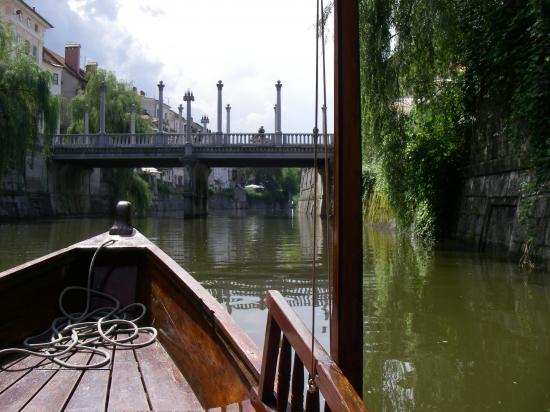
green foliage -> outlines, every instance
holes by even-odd
[[[140,106],[139,98],[132,90],[131,85],[118,80],[114,73],[99,69],[87,78],[87,84],[85,93],[79,95],[70,102],[71,118],[67,133],[84,133],[84,116],[85,108],[88,107],[89,119],[89,133],[99,133],[99,90],[101,82],[105,82],[106,96],[106,109],[105,120],[107,132],[116,133],[130,133],[130,111],[133,103],[138,113]],[[111,184],[116,200],[127,199],[134,205],[137,215],[144,216],[152,203],[152,194],[147,181],[137,175],[130,169],[105,169],[105,180]],[[150,124],[140,117],[136,115],[136,133],[150,131]],[[159,181],[160,190],[163,182]]]
[[[68,129],[68,133],[82,133],[84,129],[84,115],[86,107],[88,107],[89,115],[89,133],[99,133],[99,91],[101,83],[105,81],[106,97],[106,131],[113,133],[130,133],[130,113],[132,104],[134,104],[138,114],[140,106],[139,96],[134,93],[130,84],[118,80],[114,73],[99,69],[94,73],[89,75],[85,93],[77,96],[70,103],[71,121]],[[137,115],[136,118],[136,132],[139,133],[151,131],[150,123]]]
[[[370,199],[376,199],[386,217],[392,215],[402,227],[412,226],[416,234],[427,240],[437,238],[447,224],[448,213],[456,196],[458,173],[465,147],[464,111],[461,99],[462,73],[456,63],[454,11],[451,3],[411,0],[399,1],[365,0],[360,3],[362,76],[361,80],[364,141],[364,161],[369,172]]]
[[[59,101],[56,97],[51,96],[49,90],[50,76],[48,72],[40,69],[26,52],[24,47],[13,49],[14,42],[9,28],[0,21],[0,148],[0,178],[9,169],[22,170],[27,152],[36,143],[41,122],[43,126],[44,140],[46,144],[55,130],[57,125]]]
[[[481,134],[486,127],[493,135],[504,134],[516,139],[519,147],[526,142],[530,162],[536,173],[537,181],[534,188],[539,187],[550,179],[550,5],[547,0],[513,1],[498,1],[494,0],[486,2],[468,0],[457,4],[463,41],[463,64],[466,68],[465,96],[470,114],[478,118],[478,129]]]
[[[442,2],[430,0],[360,0],[362,120],[365,164],[374,177],[373,191],[384,197],[398,223],[404,227],[412,227],[423,239],[436,239],[441,237],[451,219],[459,189],[459,181],[469,139],[482,136],[485,140],[507,135],[516,139],[519,148],[527,147],[531,165],[537,173],[537,188],[550,179],[550,112],[550,21],[547,1],[453,0]]]
[[[152,194],[147,181],[140,176],[136,174],[130,169],[120,169],[104,169],[104,178],[106,182],[110,183],[113,189],[113,194],[117,200],[126,199],[132,203],[135,211],[138,216],[144,216],[152,204]]]
[[[269,202],[287,202],[297,195],[299,191],[300,179],[300,169],[294,168],[255,168],[253,169],[245,169],[243,173],[247,182],[259,184],[263,185],[265,189],[264,193],[249,192],[249,196],[257,198],[261,198]]]

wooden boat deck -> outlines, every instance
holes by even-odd
[[[189,411],[204,410],[187,381],[158,341],[151,345],[135,349],[118,348],[113,351],[113,362],[103,368],[83,370],[63,368],[52,362],[32,356],[24,356],[7,362],[0,368],[0,411],[51,411],[55,410],[76,411],[176,410]],[[91,361],[93,355],[86,353],[77,353],[67,357],[70,363],[86,363]],[[238,405],[236,410],[244,410]]]

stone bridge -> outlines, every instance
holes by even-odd
[[[103,134],[56,135],[51,146],[51,160],[58,162],[75,163],[90,167],[172,167],[191,166],[199,162],[210,168],[215,167],[313,167],[315,155],[314,135],[305,133],[218,133],[196,134],[172,133],[135,134]],[[318,139],[317,158],[320,166],[325,158],[323,136],[319,134]],[[333,134],[328,136],[327,156],[331,157],[333,150]]]

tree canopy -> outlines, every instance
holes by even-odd
[[[105,81],[105,123],[106,131],[112,133],[130,133],[130,111],[133,103],[137,114],[139,114],[141,105],[138,96],[132,89],[131,85],[117,79],[114,73],[99,69],[87,76],[87,84],[85,92],[78,95],[70,103],[71,116],[68,133],[84,133],[84,116],[85,108],[88,107],[89,121],[89,133],[99,133],[99,92],[101,83]],[[143,216],[152,204],[152,194],[147,182],[131,169],[117,168],[115,169],[104,169],[104,179],[112,186],[113,194],[116,200],[129,199],[133,204],[137,213]],[[149,122],[136,115],[136,132],[147,132],[151,130]]]
[[[105,81],[106,97],[106,131],[113,133],[130,133],[130,113],[132,104],[135,105],[136,114],[136,132],[146,132],[150,131],[150,123],[146,121],[139,116],[140,106],[139,96],[133,91],[131,85],[117,79],[114,73],[100,69],[87,76],[87,84],[85,93],[80,94],[71,101],[70,106],[71,118],[68,133],[82,133],[84,129],[84,118],[85,108],[88,107],[89,119],[89,133],[99,133],[99,92],[101,83]]]
[[[49,92],[50,74],[46,71],[41,69],[30,56],[24,44],[16,46],[12,32],[8,26],[0,21],[0,167],[0,178],[9,169],[22,170],[28,150],[36,143],[40,126],[43,120],[43,131],[46,144],[55,131],[58,119],[59,100]]]

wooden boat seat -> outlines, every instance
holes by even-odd
[[[20,357],[4,364],[0,370],[0,411],[49,411],[53,410],[80,411],[164,410],[199,411],[204,410],[187,381],[158,341],[151,345],[137,349],[116,349],[113,354],[114,358],[113,362],[104,368],[83,370],[61,368],[54,363],[32,356]],[[91,361],[91,354],[77,353],[67,358],[72,363],[85,363]]]

